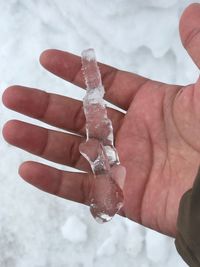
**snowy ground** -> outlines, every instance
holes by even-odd
[[[70,51],[79,54],[85,48],[94,47],[100,61],[159,80],[172,83],[189,83],[194,81],[197,77],[198,72],[180,44],[178,29],[178,21],[183,8],[193,1],[181,0],[114,0],[108,1],[72,0],[0,0],[1,15],[0,20],[0,92],[13,83],[42,88],[49,91],[80,98],[84,95],[81,90],[44,71],[39,65],[38,58],[41,51],[47,48],[55,48]],[[1,137],[0,151],[2,156],[0,163],[0,266],[5,267],[106,267],[130,267],[164,267],[181,267],[186,266],[176,252],[174,245],[174,240],[144,228],[130,221],[117,217],[111,222],[104,225],[97,224],[91,217],[87,208],[82,206],[41,192],[22,181],[18,176],[17,171],[18,166],[22,161],[31,159],[50,164],[46,161],[30,155],[5,143]],[[16,118],[40,124],[21,115],[16,114],[6,109],[1,105],[0,127],[7,119]]]

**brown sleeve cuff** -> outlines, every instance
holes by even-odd
[[[191,267],[200,267],[200,167],[194,183],[193,188],[187,191],[181,198],[179,207],[177,225],[177,235],[175,241],[175,245],[178,252],[186,263]]]
[[[175,240],[175,245],[178,252],[185,262],[191,267],[199,267],[200,265],[200,263],[193,254],[189,247],[188,246],[185,242],[180,233],[178,233]]]

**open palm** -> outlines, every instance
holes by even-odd
[[[119,152],[121,163],[127,168],[127,175],[124,190],[125,202],[120,214],[153,229],[172,236],[176,236],[176,223],[180,198],[192,185],[199,166],[200,156],[200,143],[199,139],[200,127],[200,81],[195,84],[183,87],[175,85],[170,85],[150,80],[131,73],[120,71],[112,67],[100,64],[103,81],[106,90],[105,99],[127,112],[125,113],[109,108],[108,115],[113,123],[115,135],[115,144]],[[19,173],[26,181],[47,192],[81,203],[87,203],[90,189],[91,177],[89,165],[79,153],[78,147],[85,137],[85,120],[81,102],[70,98],[20,86],[11,86],[4,92],[3,101],[7,107],[55,126],[79,134],[77,135],[47,129],[15,120],[9,121],[4,127],[3,133],[6,140],[10,143],[23,149],[52,161],[74,167],[88,173],[81,173],[66,172],[35,162],[25,162],[20,166]],[[84,83],[81,71],[81,62],[79,57],[66,52],[55,50],[46,50],[41,56],[41,63],[48,70],[62,78],[84,88]],[[199,8],[194,3],[185,12],[181,19],[180,30],[183,43],[196,63],[200,66],[200,58],[198,48],[200,44],[200,32],[196,30],[199,22]]]

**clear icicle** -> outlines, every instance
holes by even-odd
[[[119,210],[123,205],[123,185],[125,180],[126,170],[120,163],[117,151],[114,146],[113,127],[110,119],[108,119],[106,107],[103,98],[105,90],[102,84],[100,72],[95,57],[94,49],[90,49],[82,51],[82,67],[87,89],[83,102],[84,111],[86,119],[86,133],[87,137],[86,142],[80,144],[79,151],[89,162],[94,176],[90,194],[90,210],[94,218],[101,223],[109,221]]]

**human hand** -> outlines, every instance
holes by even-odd
[[[199,166],[200,152],[200,143],[199,139],[200,127],[199,123],[200,117],[200,79],[194,84],[186,86],[170,85],[150,80],[131,73],[120,71],[104,64],[100,64],[103,82],[106,90],[105,99],[126,111],[126,115],[108,107],[108,115],[113,124],[115,135],[115,143],[122,165],[126,167],[127,173],[124,189],[124,206],[120,214],[147,227],[171,236],[176,236],[176,225],[179,203],[184,192],[191,188]],[[11,86],[3,93],[3,103],[9,108],[57,127],[78,134],[79,136],[47,129],[16,120],[9,121],[4,125],[3,133],[5,140],[13,145],[52,161],[74,167],[88,173],[76,173],[63,171],[35,162],[24,162],[19,169],[19,174],[28,182],[45,191],[67,199],[83,203],[88,203],[88,199],[92,177],[89,165],[79,152],[79,145],[85,137],[85,119],[82,107],[82,102],[71,98],[48,93],[40,90],[19,86]],[[55,50],[46,50],[40,57],[41,64],[49,71],[66,80],[81,87],[85,86],[81,71],[81,62],[79,57],[66,52]],[[198,4],[193,4],[183,14],[180,25],[180,33],[184,45],[196,64],[200,67],[200,55],[199,51],[200,41],[199,27],[200,23],[200,8]]]

